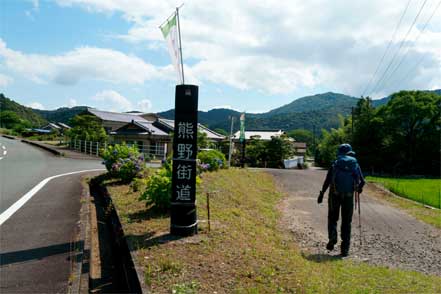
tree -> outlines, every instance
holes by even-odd
[[[92,115],[77,115],[71,119],[70,123],[72,127],[67,133],[68,137],[72,139],[89,141],[100,142],[104,142],[108,139],[105,131],[99,119]]]
[[[324,129],[322,131],[322,139],[318,146],[318,155],[316,159],[317,163],[322,166],[327,167],[331,166],[332,162],[335,160],[338,146],[341,144],[349,142],[350,136],[350,128],[351,126],[350,121],[346,121],[346,125],[344,118],[340,115],[340,128],[336,129],[332,129],[329,132]]]
[[[18,114],[13,111],[5,110],[7,111],[4,111],[0,112],[0,127],[4,128],[17,130],[21,130],[25,128],[29,128],[31,127],[31,123],[25,119],[21,119]]]
[[[382,113],[386,127],[387,133],[385,137],[385,143],[388,150],[396,161],[399,168],[404,170],[408,173],[421,172],[427,173],[428,171],[439,173],[439,163],[440,131],[441,127],[440,118],[441,96],[433,93],[422,91],[403,91],[394,94]]]

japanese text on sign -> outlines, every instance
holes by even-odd
[[[193,153],[193,148],[192,144],[177,144],[177,159],[190,159]]]
[[[177,170],[177,179],[183,180],[187,180],[191,179],[191,172],[192,170],[191,165],[178,165]]]
[[[193,123],[189,122],[179,122],[178,127],[178,138],[187,139],[193,139],[194,132],[193,131]]]
[[[190,190],[191,192],[191,186],[189,185],[178,185],[176,190],[177,196],[176,200],[187,201],[191,200],[191,196]]]

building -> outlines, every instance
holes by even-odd
[[[301,156],[305,156],[306,154],[307,148],[307,144],[303,142],[294,142],[293,144],[294,146],[296,155]]]
[[[269,141],[270,140],[274,137],[279,137],[287,133],[281,130],[246,130],[245,133],[245,139],[248,140],[252,139]],[[235,141],[238,141],[240,136],[240,131],[237,131],[234,135],[233,137]]]
[[[98,110],[89,107],[84,114],[92,115],[98,118],[109,136],[109,143],[119,144],[124,142],[129,145],[136,145],[140,151],[151,158],[164,159],[172,152],[171,134],[174,130],[174,121],[161,118],[157,115],[152,113],[144,114],[138,112],[124,113],[120,113]],[[208,140],[215,142],[219,142],[225,139],[225,136],[219,134],[198,123],[199,130],[207,135]]]

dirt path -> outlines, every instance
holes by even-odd
[[[393,267],[418,271],[423,273],[441,276],[441,230],[435,228],[422,222],[381,200],[381,191],[372,185],[368,185],[361,196],[362,247],[360,244],[360,238],[358,224],[358,214],[354,214],[353,220],[350,259],[365,261],[371,264]],[[339,253],[339,247],[330,254],[325,248],[327,240],[327,192],[323,204],[318,205],[316,200],[326,174],[324,170],[313,169],[303,170],[275,170],[266,170],[274,176],[280,189],[288,195],[281,204],[284,225],[293,233],[301,248],[310,258],[317,260],[323,260],[335,258]]]

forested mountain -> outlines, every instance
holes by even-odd
[[[33,109],[33,111],[37,113],[47,120],[47,121],[54,122],[61,122],[67,124],[69,124],[69,120],[75,116],[76,115],[86,110],[88,108],[85,106],[78,106],[70,108],[66,107],[59,108],[55,110],[45,110]]]
[[[0,93],[0,111],[2,112],[9,111],[13,112],[21,119],[29,122],[32,126],[37,127],[44,125],[47,121],[43,117],[36,113],[30,108],[22,105],[8,98],[2,93]]]
[[[320,94],[299,98],[288,104],[270,111],[261,115],[264,117],[268,117],[281,114],[292,113],[301,113],[313,111],[317,111],[323,109],[331,110],[339,112],[347,112],[357,104],[358,98],[353,97],[342,94],[335,93],[331,92]]]
[[[265,113],[257,114],[246,114],[246,129],[278,129],[289,130],[301,128],[307,129],[312,131],[315,129],[319,133],[322,128],[327,129],[338,127],[339,123],[338,114],[345,116],[350,114],[351,108],[356,106],[359,98],[337,93],[328,92],[321,94],[299,98],[288,104]],[[229,131],[230,127],[230,116],[235,116],[235,130],[239,130],[239,122],[240,112],[229,109],[214,109],[207,112],[203,111],[198,111],[198,116],[199,122],[213,129],[220,128]],[[174,115],[174,110],[158,113],[163,118],[173,119]],[[385,104],[389,98],[382,98],[384,99],[375,100],[374,105],[380,105]]]

